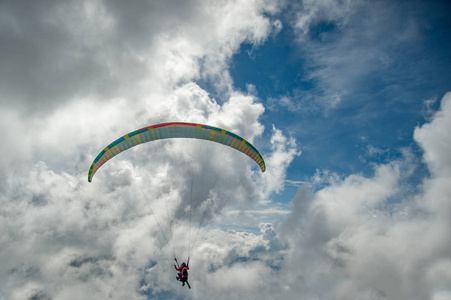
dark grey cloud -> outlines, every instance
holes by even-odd
[[[91,38],[90,32],[86,32],[85,40],[82,40],[83,36],[77,36],[76,29],[81,27],[87,21],[82,12],[83,4],[69,6],[64,9],[64,3],[57,1],[35,1],[31,3],[27,1],[2,1],[1,8],[0,22],[1,26],[0,35],[1,46],[0,62],[2,66],[0,73],[0,81],[1,103],[3,107],[20,107],[28,113],[36,111],[49,112],[59,105],[73,99],[75,95],[86,96],[104,87],[109,80],[106,68],[99,59],[101,49],[96,49],[86,41]],[[103,82],[98,83],[97,78],[104,78]],[[75,13],[80,19],[70,17]]]
[[[19,108],[26,113],[40,112],[47,116],[54,109],[78,98],[96,97],[105,102],[114,97],[127,97],[136,98],[139,90],[148,85],[159,90],[170,88],[175,84],[186,83],[201,76],[212,76],[216,85],[220,85],[219,81],[228,78],[226,62],[244,39],[250,42],[264,39],[271,28],[267,18],[254,13],[254,6],[257,13],[264,8],[260,2],[238,9],[226,3],[218,2],[208,8],[198,1],[136,1],[129,3],[118,1],[85,1],[77,2],[45,1],[3,1],[1,5],[0,24],[0,41],[2,45],[0,55],[0,100],[3,107]],[[234,14],[245,14],[250,12],[256,23],[249,23],[245,19],[235,20],[233,24],[221,24],[220,16],[234,18]],[[224,40],[230,38],[230,44]],[[231,35],[232,30],[237,34]]]

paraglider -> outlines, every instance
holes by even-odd
[[[189,258],[188,257],[187,265],[184,261],[180,266],[177,267],[174,263],[174,267],[176,271],[179,271],[176,278],[177,280],[182,282],[182,286],[184,286],[186,282],[186,285],[187,283],[189,289],[191,289],[191,287],[188,281],[189,260]],[[175,260],[178,266],[178,264],[177,259],[175,257]]]
[[[259,151],[250,143],[241,137],[229,131],[219,128],[207,125],[193,123],[175,122],[163,123],[149,126],[129,133],[117,139],[102,150],[93,161],[89,169],[88,176],[88,182],[92,182],[94,175],[102,165],[115,156],[124,151],[140,144],[162,139],[175,138],[184,138],[199,139],[219,143],[235,149],[245,154],[254,160],[259,166],[261,171],[265,172],[266,168],[264,160]],[[186,265],[184,262],[179,266],[174,252],[174,258],[178,266],[173,265],[178,272],[177,280],[182,282],[182,287],[186,283],[190,289],[191,287],[188,282],[189,256]],[[163,237],[168,241],[162,230]],[[190,227],[191,225],[191,214],[190,216]],[[203,221],[201,220],[199,227]],[[161,231],[160,223],[159,226]]]
[[[152,125],[129,133],[111,143],[99,153],[92,163],[88,173],[88,181],[91,182],[94,175],[101,166],[113,157],[122,152],[130,148],[143,143],[161,139],[174,138],[186,138],[201,139],[216,142],[233,148],[247,155],[255,161],[259,166],[262,172],[265,172],[266,168],[263,157],[253,145],[239,136],[229,131],[211,126],[193,123],[174,122]]]

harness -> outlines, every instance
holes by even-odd
[[[186,267],[182,267],[182,268],[181,272],[180,270],[182,278],[187,278],[188,276],[188,272]]]

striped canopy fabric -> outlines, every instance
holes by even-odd
[[[117,139],[100,152],[91,165],[88,174],[88,181],[91,182],[93,177],[96,172],[103,164],[116,155],[134,146],[144,143],[156,140],[172,138],[190,138],[199,139],[216,142],[233,148],[247,155],[255,161],[259,166],[262,172],[265,172],[266,168],[264,160],[262,156],[256,148],[250,143],[241,137],[229,131],[219,128],[211,126],[193,123],[175,122],[163,123],[150,126],[131,132]]]

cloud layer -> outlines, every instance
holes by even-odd
[[[75,3],[55,1],[33,5],[19,1],[2,3],[0,19],[2,49],[0,79],[0,133],[5,137],[0,149],[2,224],[0,256],[6,262],[1,265],[0,298],[20,299],[141,298],[151,295],[178,293],[173,288],[172,254],[185,255],[191,251],[198,251],[198,274],[202,264],[210,268],[205,257],[210,251],[216,257],[219,242],[204,225],[226,217],[222,211],[229,205],[250,205],[268,197],[284,179],[285,164],[264,177],[243,157],[232,150],[190,141],[168,141],[130,150],[117,158],[96,175],[93,184],[86,183],[87,170],[94,156],[108,143],[129,131],[158,122],[183,121],[205,123],[229,129],[254,143],[265,130],[259,120],[265,109],[255,95],[234,91],[228,71],[228,62],[243,42],[260,44],[274,29],[270,15],[277,11],[277,6],[263,1],[219,1],[213,5],[200,2],[158,2],[127,5],[117,2],[87,1]],[[277,131],[279,148],[261,148],[270,157],[285,156],[288,164],[295,145]],[[193,80],[204,80],[224,93],[222,99],[214,100]],[[257,185],[264,180],[273,183],[262,191]],[[261,237],[251,235],[256,244],[267,245]],[[236,235],[245,247],[249,237]],[[230,262],[236,257],[224,251]],[[192,282],[197,285],[202,276]],[[229,236],[220,230],[218,235]]]
[[[430,116],[430,122],[414,129],[414,140],[423,151],[423,162],[429,172],[418,187],[408,183],[418,163],[406,148],[403,156],[375,166],[371,177],[357,173],[346,176],[319,170],[311,179],[312,185],[302,185],[290,205],[277,203],[273,197],[284,190],[288,167],[301,152],[298,141],[276,126],[265,127],[262,123],[265,107],[251,87],[247,93],[235,90],[229,71],[231,58],[244,42],[257,46],[282,28],[277,16],[286,3],[271,1],[172,1],[129,3],[101,0],[76,2],[46,1],[37,3],[26,1],[5,1],[0,4],[0,61],[0,130],[3,140],[0,147],[0,299],[145,299],[149,298],[244,299],[447,299],[451,297],[450,179],[451,173],[451,141],[448,133],[451,123],[451,93],[442,97],[440,110]],[[166,120],[206,123],[231,130],[255,144],[265,157],[269,170],[262,175],[247,157],[231,149],[195,141],[165,141],[134,148],[114,158],[97,173],[91,185],[87,181],[87,171],[95,155],[107,144],[130,131]],[[341,65],[367,49],[357,48],[339,61],[326,46],[321,53],[307,47],[306,51],[319,68],[309,76],[323,82],[322,87],[341,97],[367,69],[367,59],[390,63],[391,59],[380,52],[361,60],[361,66],[346,79],[337,75]],[[346,28],[349,20],[342,16],[369,9],[351,0],[332,7],[329,1],[304,1],[302,7],[292,6],[296,16],[295,28],[300,37],[311,34],[317,18],[329,19]],[[193,287],[189,292],[176,284],[172,268],[173,256],[183,259],[191,257],[190,281]],[[339,41],[339,54],[364,33],[353,32]],[[406,41],[416,30],[401,26]],[[221,94],[216,100],[204,88],[204,84]],[[381,154],[381,149],[368,147],[368,156]],[[287,97],[284,106],[299,109]],[[374,20],[370,18],[362,26],[370,29]]]

